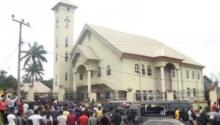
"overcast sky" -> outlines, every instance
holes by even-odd
[[[211,72],[220,78],[220,1],[218,0],[71,0],[79,6],[75,14],[74,35],[74,39],[76,39],[85,23],[89,23],[104,26],[123,31],[146,36],[161,41],[182,53],[190,57],[205,66],[204,70],[204,74],[210,76]],[[51,9],[59,0],[2,0],[0,6],[0,14],[1,18],[0,29],[0,68],[5,70],[17,77],[17,51],[19,27],[17,23],[12,21],[11,15],[14,14],[16,18],[20,19],[22,18],[31,24],[31,28],[23,27],[22,34],[23,41],[26,43],[32,43],[36,41],[43,45],[48,52],[47,57],[48,63],[44,65],[45,71],[45,80],[53,77],[53,54],[54,32],[54,13]],[[21,49],[26,49],[28,44],[24,44]]]

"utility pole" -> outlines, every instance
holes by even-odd
[[[16,17],[13,15],[12,16],[12,21],[14,21],[20,24],[18,25],[20,26],[19,29],[19,39],[18,43],[19,41],[18,48],[18,61],[17,76],[17,84],[18,88],[17,89],[18,93],[17,91],[18,95],[18,102],[20,102],[21,95],[20,94],[20,83],[21,85],[20,78],[20,68],[21,56],[21,52],[22,38],[22,25],[29,27],[30,27],[30,25],[27,21],[27,23],[24,22],[24,19],[19,20],[14,18]]]

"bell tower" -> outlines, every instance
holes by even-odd
[[[63,100],[65,91],[66,88],[70,88],[70,86],[71,80],[70,82],[71,71],[70,52],[73,47],[73,37],[74,31],[73,33],[74,25],[74,13],[77,8],[77,6],[73,4],[70,0],[62,0],[56,4],[52,9],[54,11],[55,15],[55,28],[54,45],[54,73],[53,88],[53,92],[58,93],[58,100]]]

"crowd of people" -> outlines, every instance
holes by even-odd
[[[86,106],[82,104],[73,104],[69,105],[65,103],[58,104],[56,99],[51,99],[51,101],[46,103],[44,102],[39,103],[35,102],[28,103],[22,101],[18,102],[16,97],[12,99],[6,99],[3,97],[1,97],[0,102],[0,109],[2,120],[4,125],[132,125],[132,123],[127,121],[124,121],[119,111],[116,109],[113,114],[109,115],[102,109],[101,105],[97,105],[92,107],[90,106]]]
[[[31,102],[23,102],[21,99],[19,103],[16,96],[12,98],[10,97],[5,98],[3,95],[0,99],[0,122],[2,121],[4,125],[134,125],[134,119],[135,115],[129,114],[124,118],[121,113],[116,109],[111,109],[114,110],[110,114],[105,112],[101,106],[101,105],[86,106],[82,104],[78,103],[74,103],[68,104],[64,102],[59,104],[58,105],[57,100],[52,98],[50,101],[44,102],[37,102],[39,101]],[[188,110],[181,109],[175,109],[174,115],[174,119],[179,120],[186,125],[208,125],[208,119],[206,110],[200,107],[198,111],[192,109]],[[211,112],[219,112],[217,103],[214,103],[211,107]],[[219,118],[219,122],[215,124],[213,121],[213,125],[219,125],[220,120]]]
[[[203,109],[202,107],[198,107],[200,108],[196,111],[192,108],[187,111],[187,110],[182,109],[181,112],[177,107],[175,110],[174,117],[176,120],[180,120],[182,122],[186,125],[220,125],[220,115],[218,118],[218,115],[213,115],[213,118],[210,119],[211,115],[208,115],[208,113],[207,109]],[[216,102],[214,102],[214,103],[211,107],[210,112],[215,113],[219,113],[219,109],[218,107],[220,107],[220,106],[218,106]]]

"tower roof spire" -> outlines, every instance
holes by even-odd
[[[61,6],[67,6],[65,7],[76,9],[77,8],[76,4],[73,3],[69,0],[61,0],[51,9],[55,11],[56,10]]]

